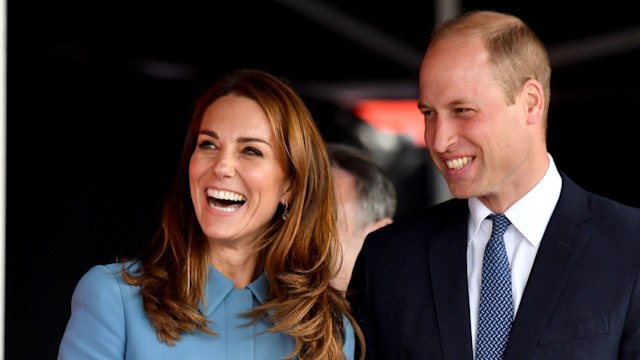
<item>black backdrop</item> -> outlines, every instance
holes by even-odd
[[[71,294],[78,279],[91,265],[113,261],[116,257],[134,254],[148,239],[156,224],[161,199],[173,176],[192,104],[202,88],[221,73],[235,67],[258,67],[289,78],[305,95],[302,84],[311,81],[334,84],[364,80],[371,84],[390,79],[417,79],[417,70],[395,60],[361,39],[349,37],[344,27],[331,28],[292,9],[283,0],[201,4],[191,1],[165,5],[141,1],[103,4],[69,1],[8,3],[7,99],[7,193],[5,354],[7,359],[54,359],[68,317]],[[549,147],[559,167],[585,188],[640,207],[634,162],[638,139],[635,131],[638,115],[635,106],[640,102],[640,76],[635,68],[640,63],[638,23],[629,6],[608,2],[606,8],[598,6],[558,10],[550,0],[517,6],[497,1],[466,1],[465,8],[488,7],[514,12],[530,23],[557,54],[584,39],[597,40],[602,34],[627,33],[622,45],[611,42],[594,55],[585,51],[572,60],[559,61],[552,78],[553,95],[549,126]],[[382,30],[421,52],[433,22],[433,2],[393,1],[394,6],[355,0],[333,4],[332,9],[373,26],[367,39],[385,41],[372,30]],[[401,190],[400,217],[432,201],[426,153],[410,150],[399,156],[418,158],[409,169],[393,169]],[[308,102],[328,141],[354,141],[350,125],[357,122],[339,102],[323,101],[309,95]],[[334,15],[330,19],[349,22]]]

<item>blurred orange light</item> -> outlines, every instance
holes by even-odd
[[[418,110],[417,100],[413,99],[365,99],[357,102],[352,110],[357,117],[365,121],[378,130],[384,132],[390,132],[399,135],[405,135],[410,137],[415,144],[422,147],[426,147],[424,139],[424,122],[422,113]]]

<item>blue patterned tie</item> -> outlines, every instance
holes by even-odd
[[[507,343],[513,318],[513,303],[511,287],[511,279],[509,263],[504,244],[503,235],[511,222],[503,215],[490,215],[486,218],[493,220],[493,226],[491,236],[486,246],[484,255],[479,313],[478,335],[476,355],[476,360],[495,360],[502,359],[502,355]]]

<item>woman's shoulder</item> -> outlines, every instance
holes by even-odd
[[[356,341],[355,332],[352,324],[347,316],[343,314],[343,320],[345,335],[343,347],[344,354],[346,359],[349,360],[354,359],[355,355],[355,349]]]
[[[134,272],[138,267],[138,262],[130,261],[124,262],[117,262],[105,264],[95,265],[90,268],[83,276],[82,279],[87,278],[94,280],[98,280],[106,278],[114,277],[122,277],[122,271],[126,269],[129,272]]]
[[[110,352],[109,356],[105,353],[103,358],[122,358],[126,344],[126,327],[127,319],[144,316],[142,309],[137,287],[129,285],[125,282],[123,275],[123,269],[136,267],[135,263],[113,263],[104,265],[96,265],[92,267],[80,278],[72,295],[71,314],[60,347],[59,359],[95,358],[102,351]]]
[[[101,265],[95,265],[88,270],[80,279],[77,284],[74,294],[77,296],[84,294],[93,294],[92,297],[101,294],[112,293],[115,291],[121,291],[122,286],[127,286],[123,276],[123,270],[130,272],[134,272],[138,266],[137,262],[128,261],[121,263],[112,263]]]

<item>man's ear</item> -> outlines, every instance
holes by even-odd
[[[528,122],[531,123],[542,121],[544,112],[545,104],[545,99],[543,87],[541,85],[538,81],[532,79],[528,79],[525,83],[523,87],[524,94],[526,102],[526,109],[528,116]]]

